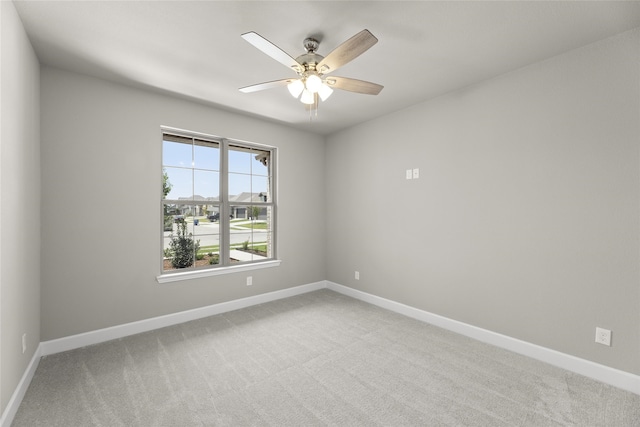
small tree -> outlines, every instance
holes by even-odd
[[[170,183],[168,175],[165,169],[163,169],[163,188],[162,186],[163,194],[163,200],[168,195],[172,188],[172,184]],[[169,213],[167,204],[163,206],[164,216],[164,231],[172,231],[172,217]]]
[[[251,215],[254,220],[257,220],[261,210],[262,209],[258,206],[252,206],[251,209]]]
[[[168,175],[165,168],[164,170],[163,168],[163,197],[164,199],[168,195],[171,190],[173,185],[170,183]]]
[[[169,248],[171,256],[171,262],[174,268],[184,268],[192,266],[194,262],[194,257],[200,246],[199,240],[194,242],[192,233],[187,233],[187,222],[183,219],[177,220],[177,232],[175,236],[172,232],[170,235],[171,239],[169,243]]]

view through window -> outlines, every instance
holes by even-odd
[[[162,238],[163,242],[162,273],[180,271],[223,267],[243,263],[254,263],[275,258],[275,215],[273,167],[275,148],[191,133],[163,130],[162,201]]]

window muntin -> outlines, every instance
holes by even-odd
[[[162,273],[182,272],[192,270],[208,269],[275,259],[275,243],[274,222],[275,217],[273,164],[275,149],[255,144],[227,140],[222,138],[194,136],[184,132],[163,131],[163,175],[167,177],[169,189],[163,184],[163,225],[162,237],[163,249]],[[187,262],[175,262],[185,258]]]

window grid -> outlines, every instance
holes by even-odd
[[[163,221],[162,244],[162,273],[226,267],[232,265],[254,263],[275,259],[275,227],[276,209],[274,187],[274,172],[275,148],[262,145],[206,136],[163,128],[163,188],[162,209]],[[173,189],[169,190],[169,197],[165,197],[164,177],[170,167],[170,171],[183,170],[191,172],[189,197],[172,195]],[[237,173],[249,178],[248,185],[238,187],[242,192],[234,194],[238,189],[232,188],[229,177],[237,167],[234,160],[230,166],[229,152],[247,153],[248,173]],[[197,176],[198,171],[218,174],[217,197],[203,197],[197,192],[200,181]],[[169,158],[166,146],[173,143],[191,145],[191,158],[188,165],[182,158],[182,164]],[[218,148],[217,168],[202,167],[195,150],[198,146]],[[192,263],[174,263],[181,250],[192,253]],[[200,265],[198,256],[209,260],[210,265]],[[263,182],[259,193],[254,182]],[[179,183],[172,183],[169,175],[169,183],[173,186]],[[238,213],[242,213],[242,218],[237,218]],[[257,167],[257,162],[264,166]],[[174,244],[182,242],[182,246]]]

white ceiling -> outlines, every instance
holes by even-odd
[[[578,1],[479,1],[463,2],[441,1],[339,1],[276,1],[100,1],[14,1],[40,62],[45,64],[130,85],[164,92],[275,121],[325,135],[443,94],[493,77],[612,35],[640,26],[640,2]],[[330,99],[320,105],[318,115],[311,120],[303,105],[290,96],[285,87],[247,94],[239,92],[238,88],[252,84],[296,76],[293,72],[258,50],[240,37],[243,32],[255,31],[294,57],[303,53],[302,40],[312,35],[320,40],[319,54],[326,55],[338,45],[366,27],[380,40],[376,45],[334,74],[382,84],[384,88],[377,97],[336,90]]]

